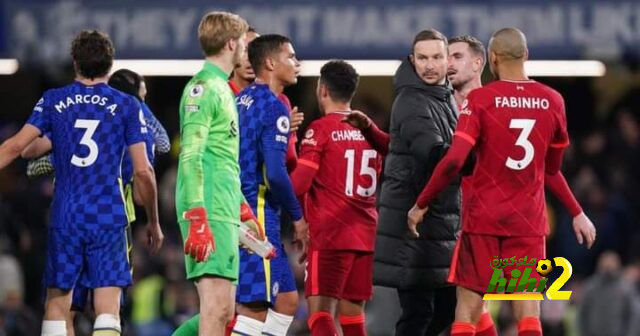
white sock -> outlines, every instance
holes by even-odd
[[[44,320],[42,323],[42,327],[41,336],[67,336],[66,324],[66,320]]]
[[[262,330],[262,335],[273,336],[286,336],[288,330],[295,316],[291,316],[279,313],[269,308],[264,326]]]
[[[238,315],[237,318],[236,323],[233,329],[232,333],[238,333],[242,335],[255,336],[260,336],[264,325],[263,321],[256,320],[242,315]]]
[[[93,335],[109,335],[109,336],[113,335],[115,336],[120,335],[121,331],[120,321],[118,316],[110,314],[100,314],[95,319],[93,331]]]

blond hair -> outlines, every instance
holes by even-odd
[[[198,29],[198,37],[200,44],[205,56],[212,56],[218,54],[223,48],[228,41],[237,39],[247,32],[249,27],[247,22],[238,15],[227,12],[217,11],[213,11],[204,15],[200,22]]]

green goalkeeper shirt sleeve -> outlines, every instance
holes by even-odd
[[[183,189],[180,195],[188,209],[199,207],[205,207],[205,200],[204,189],[205,185],[204,170],[204,158],[210,131],[212,121],[215,116],[216,95],[205,91],[203,83],[196,83],[191,88],[187,87],[187,91],[189,95],[183,103],[181,122],[181,139],[179,161],[182,166]]]
[[[188,208],[204,207],[204,178],[203,159],[206,148],[206,144],[208,131],[208,127],[198,124],[192,123],[184,126],[182,134],[180,157],[180,161],[183,166],[184,171],[189,173],[184,175],[185,187],[185,191],[182,195],[185,199]]]

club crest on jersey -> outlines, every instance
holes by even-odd
[[[290,124],[289,117],[287,116],[280,116],[277,120],[277,126],[278,130],[282,133],[288,133],[290,129]]]
[[[203,95],[204,89],[203,85],[199,84],[198,84],[194,86],[193,87],[190,91],[190,96],[193,97],[199,97]]]
[[[279,292],[279,282],[275,281],[272,287],[272,295],[276,297]]]
[[[314,130],[312,129],[308,129],[305,134],[305,138],[312,138],[314,135]]]

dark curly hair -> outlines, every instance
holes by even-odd
[[[320,82],[326,85],[330,96],[333,100],[341,102],[349,102],[353,97],[359,81],[359,76],[355,69],[348,63],[342,60],[332,60],[323,65],[320,71]]]
[[[89,79],[106,76],[109,72],[112,66],[115,52],[113,44],[108,35],[105,33],[94,30],[84,30],[77,35],[74,39],[71,46],[71,55],[74,62],[74,66],[78,74]]]

